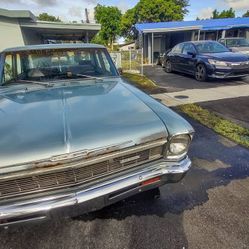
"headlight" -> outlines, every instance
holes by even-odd
[[[208,59],[208,62],[212,65],[216,66],[227,67],[228,65],[228,63],[224,61],[212,60],[214,59]]]
[[[186,134],[182,134],[184,135],[178,135],[173,137],[169,142],[167,154],[167,158],[170,159],[177,159],[182,157],[186,155],[191,139],[190,135]]]

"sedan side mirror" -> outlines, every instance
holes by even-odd
[[[189,52],[186,53],[194,58],[196,55],[196,53],[194,52],[189,51]]]

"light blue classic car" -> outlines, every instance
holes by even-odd
[[[176,113],[123,80],[114,65],[107,51],[103,46],[91,44],[61,44],[59,45],[44,45],[30,46],[7,49],[1,53],[0,61],[0,225],[8,225],[60,216],[70,217],[98,209],[140,192],[153,189],[170,182],[179,182],[192,165],[187,153],[194,131],[190,124]]]

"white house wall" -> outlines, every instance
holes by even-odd
[[[17,20],[3,17],[0,17],[0,52],[8,47],[23,46],[24,44],[22,33],[21,29]]]

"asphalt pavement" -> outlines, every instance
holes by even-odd
[[[199,82],[195,80],[193,76],[185,75],[187,74],[175,73],[166,73],[161,66],[145,66],[144,69],[144,74],[149,78],[153,80],[160,88],[164,88],[166,93],[167,92],[177,92],[190,89],[204,89],[217,87],[224,86],[234,86],[238,85],[249,84],[249,77],[245,78],[243,78],[243,80],[234,79],[216,80],[211,80],[207,82]]]
[[[249,238],[249,150],[237,145],[230,141],[216,134],[211,130],[188,118],[196,132],[189,154],[193,162],[193,167],[187,175],[180,183],[166,185],[161,188],[161,197],[157,199],[152,199],[150,193],[141,194],[96,212],[73,219],[48,221],[40,224],[15,227],[0,231],[0,248],[9,249],[28,249],[32,248],[43,249],[47,248],[60,249],[97,248],[106,249],[125,248],[134,249],[139,248],[143,249],[160,248],[178,249],[189,248],[235,249],[248,248]]]

